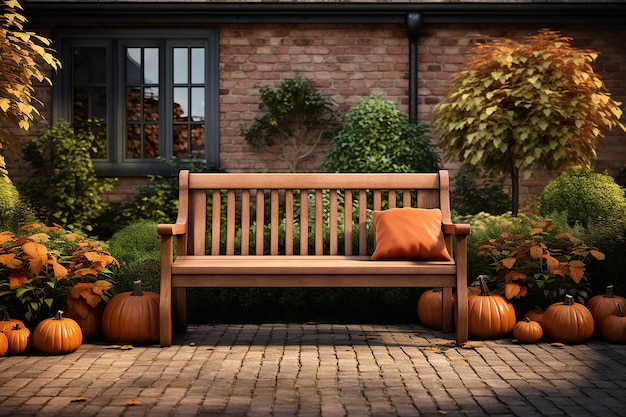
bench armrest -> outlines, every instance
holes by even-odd
[[[159,224],[157,227],[157,233],[162,236],[168,236],[181,235],[186,233],[186,224],[182,223],[177,223],[173,224]]]
[[[444,234],[453,235],[469,235],[470,231],[470,225],[468,224],[445,224],[445,222],[442,226]]]

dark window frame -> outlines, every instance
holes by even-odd
[[[130,176],[167,175],[171,173],[171,168],[166,162],[172,155],[172,121],[170,116],[172,112],[172,100],[164,100],[163,107],[160,111],[160,142],[158,159],[130,160],[126,158],[124,145],[126,140],[125,123],[125,46],[143,45],[147,46],[160,45],[163,56],[160,60],[160,76],[159,89],[171,89],[173,84],[170,76],[171,66],[172,48],[183,45],[196,46],[200,45],[205,48],[205,132],[204,159],[208,165],[219,167],[219,34],[217,28],[166,28],[160,29],[146,28],[63,28],[55,31],[53,38],[53,47],[58,51],[63,67],[54,75],[53,84],[52,119],[72,121],[73,115],[72,74],[71,75],[72,51],[74,47],[105,47],[107,52],[107,139],[108,153],[107,158],[92,160],[99,176]]]

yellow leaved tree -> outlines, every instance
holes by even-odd
[[[41,116],[36,106],[42,103],[33,96],[34,90],[33,81],[43,82],[51,84],[51,80],[46,74],[43,66],[48,65],[51,69],[56,70],[60,67],[60,63],[53,55],[50,45],[50,40],[44,37],[25,30],[26,18],[22,15],[23,8],[17,0],[1,0],[3,16],[0,20],[0,165],[0,176],[8,180],[8,175],[4,154],[6,145],[15,139],[8,127],[15,126],[25,131],[29,130],[34,121]]]
[[[550,30],[544,29],[520,42],[508,39],[492,39],[476,45],[464,67],[454,78],[448,94],[434,110],[432,121],[447,159],[456,159],[489,172],[510,175],[512,183],[512,213],[517,216],[519,205],[519,183],[520,169],[528,176],[542,168],[561,171],[578,166],[589,167],[596,154],[596,145],[605,137],[605,130],[618,127],[626,132],[626,128],[619,120],[622,115],[621,103],[612,99],[600,77],[591,66],[598,56],[596,51],[579,49],[571,46],[572,39]]]

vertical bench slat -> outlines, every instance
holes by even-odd
[[[367,255],[367,195],[366,190],[359,190],[358,204],[359,206],[359,256]]]
[[[404,207],[411,207],[411,191],[409,190],[403,190],[402,194],[403,206]]]
[[[213,190],[211,198],[212,200],[211,227],[211,255],[219,255],[220,251],[220,243],[221,235],[220,237],[221,219],[221,197],[220,190]],[[195,247],[194,252],[195,252],[201,249],[199,247]]]
[[[378,190],[378,189],[373,191],[373,209],[377,211],[380,211],[382,206],[382,195],[381,190]]]
[[[397,207],[397,203],[396,190],[389,190],[388,193],[388,205],[389,209],[395,208]]]
[[[286,223],[285,236],[285,254],[289,256],[289,255],[293,255],[294,247],[293,249],[294,241],[293,231],[294,215],[294,201],[293,190],[285,190],[285,219]]]
[[[330,192],[329,219],[330,245],[330,255],[338,255],[338,238],[337,221],[338,211],[337,190],[333,189]]]
[[[345,190],[344,201],[344,245],[345,255],[350,256],[352,255],[353,224],[352,215],[353,202],[352,195],[352,190]]]
[[[250,190],[242,190],[242,199],[241,203],[242,207],[241,220],[241,255],[249,255],[250,235]]]
[[[256,255],[263,255],[264,249],[264,190],[258,189],[256,192]]]
[[[226,255],[234,255],[235,251],[235,231],[236,213],[236,209],[235,190],[227,190],[227,222],[226,245]]]
[[[316,188],[315,193],[315,251],[315,255],[323,255],[323,222],[324,218],[323,213],[323,205],[322,190]]]
[[[279,191],[273,188],[270,192],[270,251],[271,255],[278,255],[279,241],[279,213],[280,209],[279,196]]]
[[[300,232],[300,255],[308,255],[308,227],[309,229],[308,220],[308,190],[302,189],[300,192],[300,221],[301,225]]]

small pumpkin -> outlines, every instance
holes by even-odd
[[[0,313],[0,332],[4,332],[5,330],[9,329],[15,325],[15,324],[19,324],[22,327],[26,327],[24,323],[21,320],[17,319],[11,318],[8,311],[3,309]]]
[[[605,293],[601,295],[596,295],[590,298],[585,304],[591,313],[594,319],[594,327],[596,332],[600,332],[603,320],[608,316],[617,314],[617,307],[621,305],[624,310],[626,310],[626,298],[614,295],[613,290],[613,285],[608,285],[605,290]]]
[[[535,306],[535,307],[530,310],[529,310],[524,314],[523,319],[527,318],[538,323],[543,326],[543,319],[544,311],[539,306]]]
[[[609,315],[603,320],[601,328],[601,335],[607,342],[618,344],[626,344],[626,319],[622,306],[618,304],[617,309],[618,310],[616,315]]]
[[[5,330],[4,333],[7,338],[8,342],[8,346],[7,355],[19,355],[25,353],[30,349],[32,341],[32,337],[31,332],[28,328],[23,325],[16,323],[10,328]]]
[[[548,337],[558,342],[572,344],[581,343],[592,337],[594,330],[594,320],[592,315],[585,305],[575,302],[572,296],[567,294],[564,301],[555,303],[551,305],[544,311],[543,324],[544,331]]]
[[[159,320],[159,294],[148,291],[142,291],[141,281],[135,281],[133,291],[118,294],[111,298],[107,304],[103,313],[102,324],[105,337],[110,341],[121,344],[140,345],[157,343],[160,337]]]
[[[0,332],[0,357],[4,356],[7,352],[8,350],[8,340],[6,336],[3,332]]]
[[[517,322],[513,329],[513,337],[521,343],[537,343],[542,339],[543,335],[543,330],[541,324],[536,321],[534,321],[527,317],[523,320]]]
[[[39,352],[50,355],[58,355],[70,353],[76,351],[82,344],[83,338],[81,328],[75,320],[61,316],[63,312],[59,310],[53,318],[49,318],[42,321],[37,325],[33,333],[32,339],[33,347]]]
[[[443,295],[444,293],[441,288],[433,288],[433,289],[425,291],[418,300],[417,311],[419,321],[427,328],[439,330],[443,328]],[[454,297],[450,294],[450,304],[452,307]]]
[[[497,294],[491,294],[483,277],[479,275],[480,289],[480,294],[470,293],[468,297],[469,337],[477,339],[496,339],[504,337],[512,331],[516,323],[516,314],[513,306],[510,301],[501,295]]]

